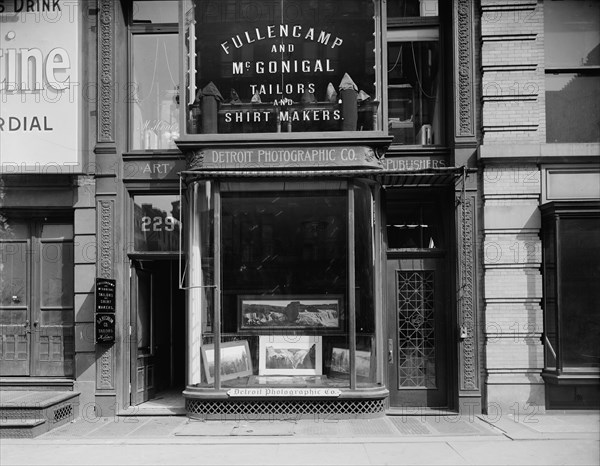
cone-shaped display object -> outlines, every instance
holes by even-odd
[[[202,96],[201,102],[202,124],[202,132],[206,134],[218,133],[218,102],[223,101],[223,98],[219,91],[212,81],[208,85],[203,88],[201,92]]]
[[[357,100],[358,88],[349,75],[346,72],[339,86],[342,103],[342,116],[343,120],[342,127],[342,131],[355,131],[357,127],[358,113]]]

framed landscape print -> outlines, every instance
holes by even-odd
[[[261,296],[241,295],[239,299],[239,330],[273,331],[282,330],[304,330],[337,331],[342,330],[343,318],[343,304],[341,295],[277,296]]]
[[[322,375],[322,339],[317,336],[270,335],[268,336],[260,336],[259,341],[259,375]]]
[[[221,381],[229,380],[252,375],[252,362],[247,339],[238,341],[221,343]],[[214,344],[208,344],[201,347],[201,351],[203,363],[204,373],[208,383],[214,382],[214,367],[215,355]]]
[[[332,374],[347,375],[350,373],[350,352],[348,348],[341,348],[333,347],[330,368]],[[371,369],[372,355],[370,351],[366,351],[356,350],[355,355],[356,353],[356,373],[357,377],[365,378],[369,378],[371,373]]]

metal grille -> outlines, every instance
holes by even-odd
[[[64,419],[71,417],[73,413],[73,406],[69,404],[63,406],[59,408],[54,411],[54,417],[53,422],[58,422]]]
[[[398,387],[403,388],[436,388],[435,353],[434,290],[434,271],[397,271],[397,285],[398,289],[397,298],[398,326]]]
[[[186,404],[186,409],[189,414],[204,416],[250,416],[254,419],[269,418],[274,418],[281,416],[310,417],[316,415],[328,415],[345,416],[375,414],[384,413],[384,399],[360,400],[338,400],[334,401],[314,400],[292,400],[288,401],[274,400],[231,401],[227,400],[207,400],[187,399]]]

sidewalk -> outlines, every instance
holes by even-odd
[[[336,465],[429,464],[456,465],[600,465],[600,417],[598,412],[577,414],[550,414],[526,416],[390,416],[376,419],[344,420],[310,419],[282,421],[198,421],[179,416],[150,416],[80,419],[32,440],[1,440],[0,465],[121,465],[195,464],[218,465]]]

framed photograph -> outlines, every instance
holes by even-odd
[[[243,295],[239,297],[239,318],[238,322],[239,330],[254,330],[263,332],[267,330],[277,331],[296,330],[310,330],[329,331],[333,332],[342,330],[343,320],[343,308],[342,295],[277,296],[259,296]]]
[[[341,375],[350,375],[350,352],[348,348],[341,348],[333,347],[332,350],[331,364],[330,368],[332,375],[338,374]],[[370,377],[371,371],[372,355],[370,351],[366,351],[356,350],[356,373],[357,377],[368,379]]]
[[[247,339],[238,341],[221,343],[221,372],[221,381],[229,380],[252,375],[252,362]],[[201,351],[205,376],[208,383],[214,382],[214,367],[215,355],[214,344],[209,344],[201,346]]]
[[[259,337],[259,376],[264,375],[322,375],[322,339],[318,336],[269,335]]]

